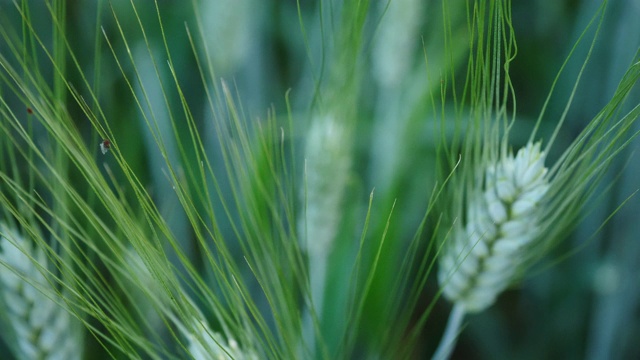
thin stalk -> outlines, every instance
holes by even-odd
[[[456,304],[451,311],[447,325],[442,339],[432,359],[433,360],[445,360],[449,358],[453,349],[454,349],[460,330],[460,326],[464,317],[465,313],[464,307],[460,304]]]

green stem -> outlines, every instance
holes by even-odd
[[[433,360],[445,360],[449,358],[453,349],[455,346],[460,331],[459,329],[465,314],[463,306],[456,304],[451,311],[447,325],[442,339],[432,359]]]

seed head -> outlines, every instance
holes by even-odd
[[[7,320],[12,329],[17,341],[12,344],[18,359],[80,359],[82,355],[82,339],[76,319],[72,317],[68,311],[59,305],[63,300],[54,298],[58,296],[40,268],[47,268],[48,259],[42,249],[34,246],[15,230],[0,223],[0,300],[6,307]],[[5,333],[0,334],[4,336],[9,334]]]
[[[258,356],[254,351],[240,348],[240,346],[236,340],[232,338],[225,340],[221,334],[211,330],[203,319],[194,318],[192,322],[193,331],[187,330],[186,327],[182,327],[188,343],[187,349],[192,358],[196,360],[228,360],[232,359],[245,360],[257,360]]]
[[[511,152],[496,163],[485,168],[485,187],[472,191],[468,196],[465,223],[454,228],[453,235],[444,251],[439,264],[439,281],[445,295],[452,302],[463,305],[467,312],[482,311],[493,303],[498,295],[515,280],[521,272],[531,245],[541,236],[541,201],[549,188],[546,169],[544,165],[545,155],[540,149],[540,143],[533,144],[529,143],[514,156]]]

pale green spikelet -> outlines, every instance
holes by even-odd
[[[335,116],[329,115],[315,117],[309,130],[305,153],[306,161],[306,222],[302,225],[306,227],[307,241],[306,245],[309,252],[315,256],[325,256],[331,249],[342,215],[341,204],[348,179],[351,162],[348,145],[349,139],[348,132],[344,124]]]
[[[382,1],[377,4],[384,17],[374,43],[372,61],[372,75],[381,87],[395,89],[400,86],[412,67],[415,53],[419,43],[419,31],[423,21],[425,3],[418,0],[397,0],[389,2]]]
[[[259,19],[256,12],[250,11],[260,3],[253,0],[219,0],[203,2],[200,14],[205,32],[208,36],[204,39],[211,50],[211,60],[216,71],[222,74],[234,73],[248,58]]]
[[[514,156],[511,152],[493,165],[486,167],[484,186],[468,196],[465,224],[456,227],[451,239],[440,260],[439,281],[447,298],[453,302],[463,306],[466,312],[482,311],[493,303],[498,295],[513,282],[523,269],[530,245],[540,237],[542,230],[540,225],[542,213],[540,202],[549,189],[547,170],[544,165],[545,153],[540,151],[540,143],[533,144],[529,143]]]
[[[236,340],[232,338],[225,340],[221,334],[210,329],[203,318],[198,319],[194,318],[192,321],[192,332],[183,327],[183,331],[187,341],[187,349],[191,357],[196,360],[225,360],[229,359],[246,360],[257,360],[258,356],[253,351],[241,349]]]
[[[83,342],[76,319],[64,308],[59,305],[63,301],[44,275],[42,268],[47,269],[48,260],[41,248],[35,247],[16,231],[0,223],[0,295],[7,309],[5,319],[11,331],[1,334],[11,346],[17,359],[82,359]],[[15,343],[8,342],[8,336],[15,336]]]
[[[305,215],[298,224],[302,248],[306,249],[309,259],[309,281],[311,288],[311,299],[314,305],[316,316],[321,317],[323,307],[328,259],[336,239],[340,223],[344,215],[342,204],[351,164],[351,159],[349,145],[350,140],[349,133],[343,119],[333,114],[314,116],[309,129],[305,151]],[[303,336],[307,348],[314,348],[315,337],[311,316],[311,311],[307,310],[304,316]]]

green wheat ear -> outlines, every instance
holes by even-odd
[[[465,225],[456,227],[452,238],[440,259],[439,283],[446,297],[455,304],[463,307],[466,312],[480,312],[493,304],[497,296],[510,285],[526,264],[528,247],[542,235],[541,220],[544,214],[541,208],[541,201],[549,189],[549,182],[546,176],[548,169],[544,166],[545,154],[540,149],[540,143],[528,144],[514,155],[510,153],[494,164],[485,167],[485,185],[475,193],[470,194]]]
[[[0,224],[0,296],[6,307],[6,318],[9,331],[3,331],[4,336],[12,334],[16,340],[12,348],[17,359],[81,359],[83,351],[83,340],[75,319],[66,309],[59,305],[64,301],[47,280],[41,268],[47,268],[48,260],[42,248],[34,246],[15,230],[4,224]]]
[[[625,102],[640,77],[640,64],[636,57],[621,80],[612,98],[593,119],[549,169],[544,166],[547,153],[555,141],[568,113],[581,76],[593,49],[604,14],[605,0],[574,47],[572,53],[588,31],[596,29],[589,46],[590,51],[584,61],[562,116],[556,120],[555,130],[542,151],[540,143],[534,143],[548,104],[570,55],[556,77],[527,144],[514,155],[506,151],[509,141],[509,134],[515,123],[515,105],[511,119],[507,115],[508,103],[515,100],[509,75],[509,64],[515,57],[509,7],[496,7],[496,19],[502,19],[507,25],[500,22],[486,33],[484,27],[478,28],[478,45],[492,47],[492,52],[478,55],[474,63],[485,63],[490,58],[496,67],[480,67],[469,73],[467,81],[471,89],[492,89],[487,93],[482,90],[470,109],[470,118],[459,158],[462,164],[445,209],[453,215],[451,229],[439,255],[439,282],[443,295],[454,304],[448,323],[434,359],[447,359],[450,355],[465,314],[482,311],[492,305],[499,294],[526,274],[534,263],[560,243],[580,218],[579,212],[588,206],[606,171],[618,153],[637,135],[631,129],[640,116],[640,106],[635,100],[631,100],[632,109],[626,114],[622,113]],[[458,154],[458,144],[454,141],[451,154]],[[491,39],[486,45],[482,39]]]
[[[259,357],[254,351],[241,348],[236,340],[232,338],[225,340],[221,334],[212,330],[207,324],[206,320],[202,314],[198,313],[198,315],[192,318],[190,329],[183,325],[179,326],[187,341],[187,349],[191,357],[195,360],[225,360],[229,359],[248,360],[257,360]]]

